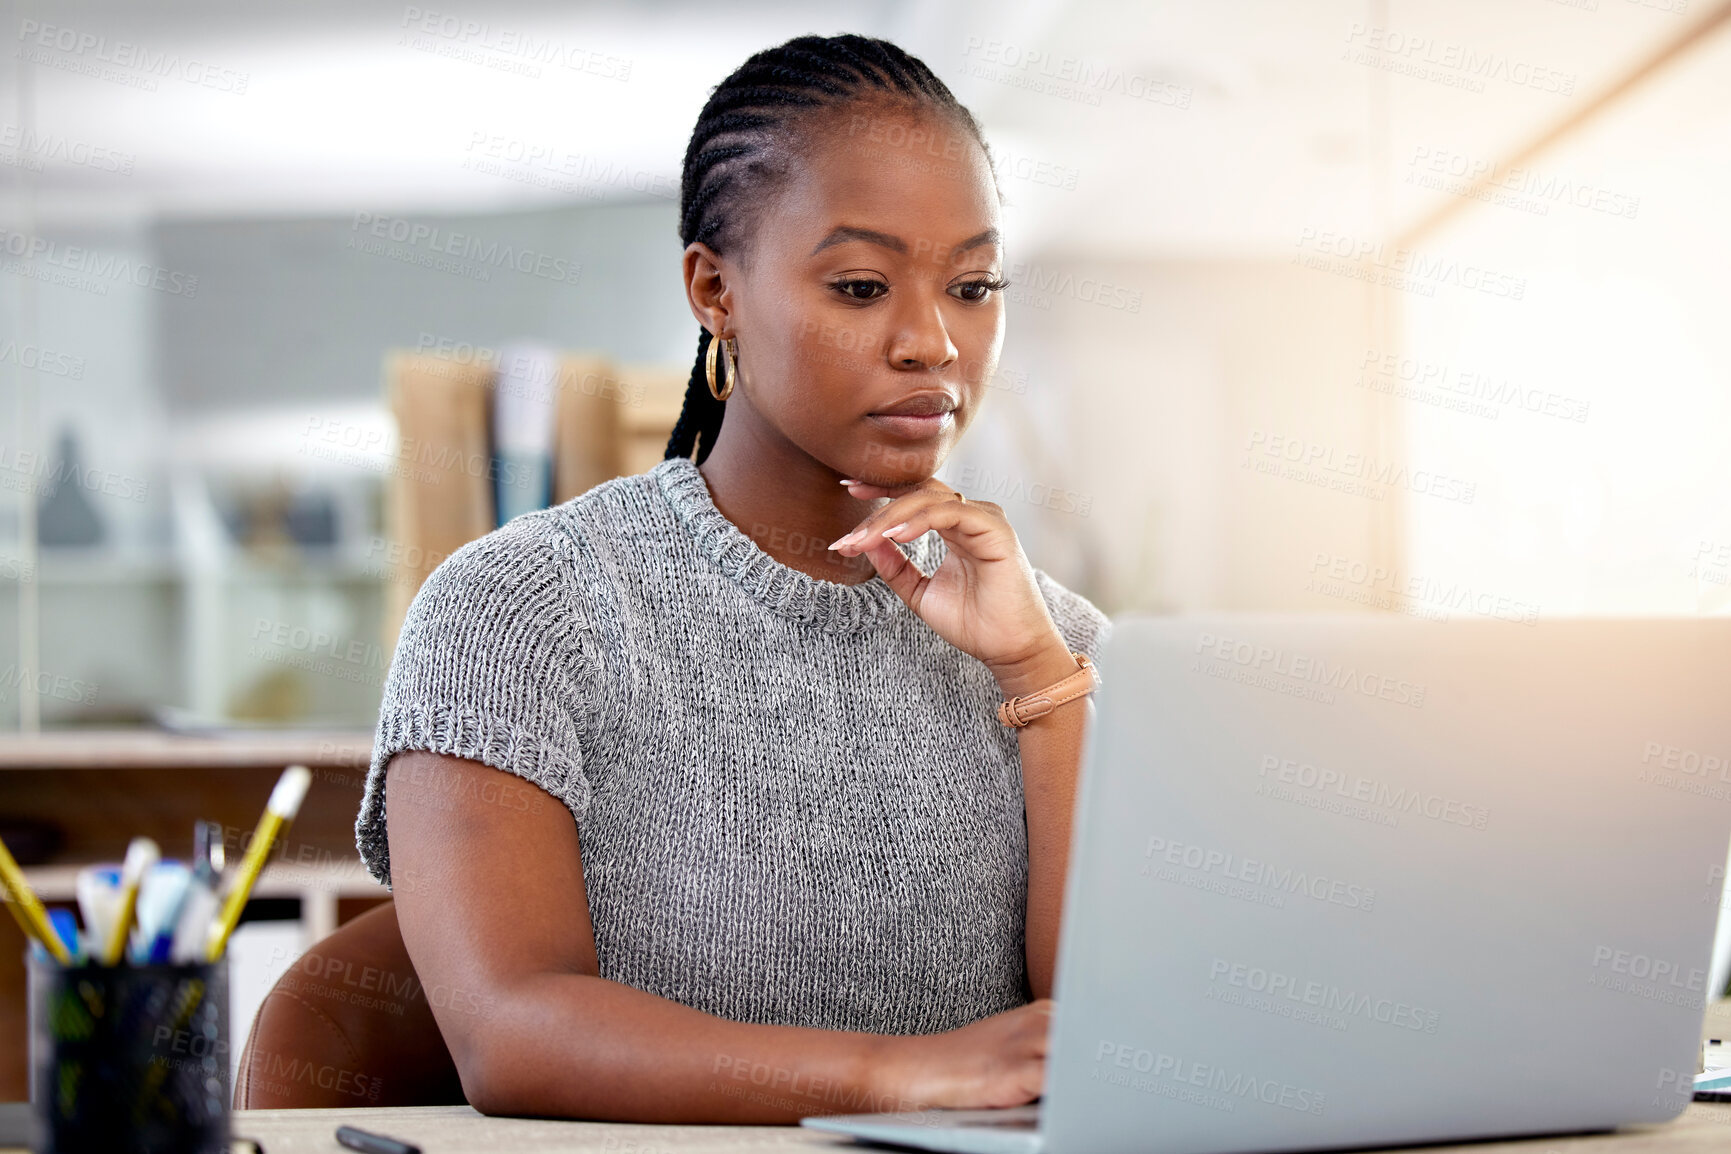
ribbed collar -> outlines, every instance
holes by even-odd
[[[892,617],[912,612],[879,576],[852,586],[823,580],[776,562],[717,508],[696,463],[686,458],[666,458],[649,471],[700,551],[749,595],[779,614],[831,633],[855,632]],[[924,572],[931,573],[940,559],[941,539],[929,532],[915,541],[897,546]]]

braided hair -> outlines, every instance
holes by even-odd
[[[788,176],[784,150],[777,148],[817,113],[871,97],[892,98],[946,113],[987,150],[979,124],[928,66],[888,41],[852,35],[830,37],[802,36],[755,54],[716,87],[702,111],[686,149],[682,174],[680,236],[684,245],[701,242],[723,255],[742,245],[742,231],[755,221],[745,217],[768,201],[767,193]],[[726,406],[710,393],[704,366],[712,335],[701,325],[696,357],[680,414],[663,457],[695,457],[699,464],[708,456],[722,423]]]

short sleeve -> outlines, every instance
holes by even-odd
[[[392,755],[404,750],[423,750],[471,760],[517,775],[561,800],[580,821],[591,798],[580,746],[595,663],[587,620],[579,611],[568,559],[572,551],[543,516],[524,516],[454,552],[427,578],[408,610],[386,678],[365,790],[356,824],[357,847],[371,875],[390,884],[384,771]]]
[[[1071,650],[1083,653],[1096,665],[1111,629],[1110,619],[1086,598],[1066,588],[1041,570],[1035,570],[1036,582],[1055,624]]]

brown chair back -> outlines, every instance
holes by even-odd
[[[300,958],[274,985],[254,1019],[239,1066],[233,1104],[238,1109],[446,1105],[466,1102],[456,1069],[401,938],[393,903],[387,902],[341,926]]]

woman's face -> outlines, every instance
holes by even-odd
[[[941,114],[867,103],[839,108],[815,126],[791,177],[755,220],[744,263],[725,262],[722,273],[734,286],[728,328],[737,337],[742,382],[728,406],[745,397],[764,433],[779,435],[837,473],[882,484],[904,484],[932,476],[972,420],[997,362],[1005,326],[996,184],[983,151],[967,131]]]

